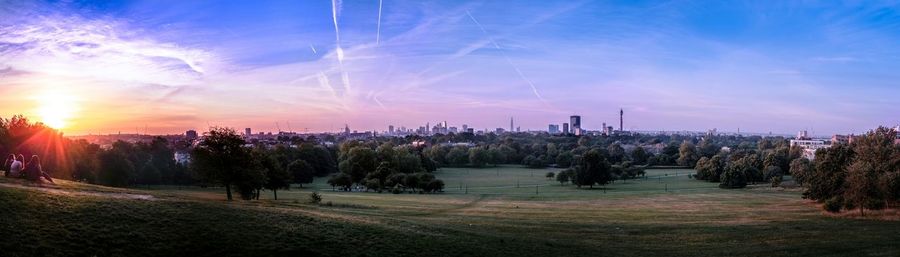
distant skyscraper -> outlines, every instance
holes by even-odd
[[[392,135],[394,134],[394,127],[393,125],[389,125],[388,130],[389,134]]]
[[[245,128],[245,136],[251,136],[252,134],[251,128]]]
[[[559,129],[559,125],[555,124],[549,124],[548,129],[548,133],[552,134],[556,134],[560,133]]]
[[[576,130],[581,128],[581,117],[578,115],[573,115],[571,116],[570,117],[570,123],[571,131],[574,133]]]
[[[198,137],[198,133],[194,130],[189,130],[185,132],[185,138],[190,140],[197,139]]]
[[[624,113],[622,109],[620,109],[620,131],[624,131],[623,126],[623,117]]]
[[[510,117],[510,126],[509,130],[510,132],[514,131],[514,124],[513,117]]]
[[[563,129],[562,133],[567,134],[569,134],[569,123],[563,123]]]
[[[462,126],[462,130],[463,132],[467,132],[469,128],[467,124],[463,124]]]
[[[350,134],[350,130],[348,125],[346,123],[345,125],[344,134],[348,134],[348,135]]]

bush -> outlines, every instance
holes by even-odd
[[[728,189],[741,188],[746,187],[747,183],[747,176],[744,170],[739,167],[732,167],[727,169],[721,176],[720,183],[719,187]]]
[[[310,203],[314,204],[318,204],[322,201],[322,197],[319,193],[315,192],[312,192],[310,195]]]
[[[835,213],[840,211],[843,204],[841,199],[837,197],[833,197],[826,201],[823,206],[824,210],[825,210],[829,212]]]
[[[782,181],[782,177],[778,176],[776,177],[772,177],[771,179],[772,187],[776,187],[780,186],[780,185]]]

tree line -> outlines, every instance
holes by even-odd
[[[849,144],[836,144],[829,148],[819,149],[815,154],[815,159],[811,162],[805,158],[793,160],[790,164],[790,171],[796,181],[805,187],[804,197],[824,204],[823,206],[827,211],[836,212],[843,210],[859,209],[861,215],[865,215],[864,210],[877,210],[887,208],[896,208],[900,198],[900,144],[894,144],[898,132],[882,126],[876,129],[856,138]]]
[[[365,142],[355,141],[346,141],[340,145],[338,166],[340,173],[331,177],[328,182],[332,187],[351,192],[355,184],[359,188],[378,192],[389,191],[394,193],[409,192],[431,193],[443,191],[444,182],[437,178],[431,173],[437,169],[436,163],[425,155],[421,148],[410,145],[395,145],[391,142],[385,142],[379,145],[374,141]]]

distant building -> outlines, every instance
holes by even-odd
[[[837,143],[845,144],[849,144],[853,142],[856,137],[857,136],[851,135],[844,135],[834,134],[831,139],[831,143],[834,144],[839,144]]]
[[[194,130],[189,130],[185,132],[185,138],[189,140],[194,140],[198,138],[199,137],[197,132]]]
[[[621,108],[620,111],[620,127],[619,131],[624,131],[623,122],[624,111]]]
[[[554,124],[549,124],[548,127],[548,133],[553,134],[558,134],[560,133],[559,126],[560,125]]]
[[[563,128],[562,133],[565,134],[569,134],[569,123],[563,123]]]
[[[570,127],[572,132],[574,133],[574,132],[577,128],[581,128],[581,116],[577,115],[574,115],[570,116]]]
[[[808,136],[808,132],[805,130],[801,131],[799,131],[796,137],[797,140],[808,140],[811,138]]]
[[[391,135],[393,135],[395,133],[394,128],[394,126],[393,125],[389,125],[388,129],[388,133]]]
[[[819,149],[828,148],[832,145],[828,144],[827,145],[825,140],[801,139],[790,140],[790,147],[796,147],[794,146],[800,147],[803,151],[803,156],[812,161],[815,157],[815,152]]]
[[[251,129],[252,128],[245,128],[245,132],[244,135],[248,137],[252,135],[253,135]]]

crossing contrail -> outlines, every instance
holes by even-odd
[[[377,46],[380,42],[380,28],[382,12],[383,0],[379,0],[378,18],[377,23],[376,40],[376,44]]]
[[[499,46],[493,38],[488,34],[486,30],[468,10],[465,11],[467,15],[480,29],[485,35],[495,48],[499,50],[509,65],[516,71],[518,76],[529,85],[532,90],[533,94],[542,102],[547,105],[549,104],[542,96],[538,91],[536,87],[532,81],[525,76],[517,66],[512,61],[508,56],[503,48]]]

